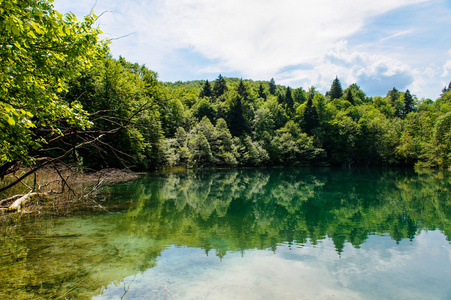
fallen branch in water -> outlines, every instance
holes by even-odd
[[[49,194],[45,193],[41,193],[31,192],[30,190],[30,192],[24,195],[18,195],[2,200],[2,202],[6,202],[8,200],[12,200],[16,198],[19,198],[13,202],[9,207],[4,208],[0,208],[0,212],[12,212],[16,211],[20,212],[24,205],[28,202],[33,198],[38,196],[47,198]]]
[[[171,296],[172,300],[174,300],[174,297],[172,293],[167,287],[167,286],[166,284],[164,290],[166,290]]]

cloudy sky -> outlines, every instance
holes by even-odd
[[[227,77],[240,77],[244,79],[263,80],[275,79],[278,84],[307,88],[313,85],[323,93],[329,89],[334,77],[338,76],[344,88],[356,82],[368,96],[385,95],[393,86],[402,91],[408,89],[419,98],[436,99],[444,86],[451,82],[451,0],[379,0],[375,1],[355,0],[177,0],[54,0],[54,6],[61,13],[73,12],[80,20],[93,9],[100,17],[98,23],[106,38],[115,39],[110,47],[114,57],[123,56],[129,61],[142,64],[159,73],[159,79],[163,81],[206,79],[213,80],[220,74]]]

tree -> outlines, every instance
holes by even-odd
[[[288,86],[285,95],[285,102],[288,114],[291,114],[291,116],[294,112],[294,101],[292,95],[291,88],[289,87]]]
[[[394,103],[398,100],[400,96],[400,93],[394,86],[393,89],[388,92],[387,95],[391,100],[391,104],[394,105]]]
[[[206,81],[201,92],[200,91],[199,98],[209,97],[212,97],[213,93],[211,87],[211,86],[208,80],[206,80]]]
[[[275,95],[276,93],[276,86],[274,78],[271,78],[270,82],[269,80],[269,92],[271,95]]]
[[[114,167],[124,167],[124,165],[146,166],[154,164],[158,161],[160,139],[163,139],[161,124],[166,132],[167,136],[172,136],[183,121],[183,106],[178,99],[172,99],[164,102],[164,105],[159,105],[161,97],[156,73],[140,65],[127,62],[122,58],[116,60],[108,57],[92,61],[94,67],[72,80],[69,85],[69,92],[63,97],[70,103],[78,100],[87,112],[91,124],[90,133],[101,134],[112,131],[116,134],[107,134],[97,143],[93,143],[77,149],[78,159],[83,162],[83,166],[91,168]],[[75,142],[84,140],[88,132],[79,131],[71,137]],[[134,113],[144,107],[148,108],[138,113]],[[65,145],[54,145],[64,149]]]
[[[216,114],[216,112],[212,104],[206,98],[202,98],[193,108],[195,109],[194,112],[194,116],[196,116],[199,121],[203,119],[205,115],[210,121],[214,122]]]
[[[451,90],[451,81],[448,86],[448,87],[445,86],[442,90],[441,96],[442,96],[447,92]]]
[[[244,84],[242,79],[241,79],[237,88],[238,95],[244,99],[242,100],[246,100],[249,96],[249,94],[247,90],[245,85]]]
[[[450,112],[439,117],[435,125],[433,139],[434,145],[433,154],[434,152],[433,158],[434,162],[438,167],[443,168],[449,168],[451,165],[451,112]]]
[[[343,92],[341,84],[337,76],[332,83],[329,95],[330,95],[330,99],[332,100],[341,98],[343,96]]]
[[[352,105],[354,105],[354,101],[353,97],[352,92],[351,90],[347,90],[345,93],[345,100],[349,101]]]
[[[319,126],[319,121],[318,114],[316,110],[316,108],[313,104],[313,99],[314,95],[310,94],[304,110],[303,120],[301,124],[302,129],[309,135],[313,134],[313,130]]]
[[[213,88],[213,94],[215,97],[219,97],[221,96],[228,90],[226,82],[224,77],[223,77],[220,73],[218,77],[215,81]]]
[[[262,83],[260,83],[258,91],[258,96],[263,99],[266,100],[267,96],[264,90]]]
[[[84,110],[76,100],[69,105],[60,95],[67,90],[67,83],[78,74],[91,67],[91,59],[99,54],[107,45],[98,41],[99,30],[92,27],[97,17],[92,14],[86,17],[83,22],[77,22],[75,16],[70,13],[64,17],[55,10],[48,0],[32,0],[22,1],[1,1],[0,42],[0,127],[0,176],[7,174],[11,168],[20,164],[27,166],[35,164],[37,151],[55,139],[60,139],[70,133],[65,128],[87,129],[91,125]]]
[[[411,112],[414,111],[415,107],[415,106],[412,95],[411,95],[409,90],[407,89],[404,96],[404,104],[403,115],[405,116]]]
[[[241,136],[245,133],[249,132],[249,124],[248,120],[244,116],[243,99],[241,96],[237,96],[233,102],[230,108],[228,116],[228,122],[230,133],[234,136]]]

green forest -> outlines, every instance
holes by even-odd
[[[277,84],[272,78],[265,82],[219,76],[213,81],[203,80],[171,83],[158,81],[158,73],[141,64],[127,61],[125,57],[113,58],[108,49],[109,40],[100,40],[101,29],[93,27],[98,17],[92,14],[79,22],[73,14],[62,15],[53,9],[51,1],[33,0],[0,1],[0,127],[0,177],[10,174],[20,167],[36,168],[62,162],[91,169],[112,168],[129,168],[133,170],[151,170],[159,168],[180,166],[188,168],[210,167],[311,166],[397,166],[439,168],[445,169],[451,167],[451,84],[444,88],[439,99],[419,99],[409,90],[403,91],[394,87],[384,95],[369,98],[357,83],[342,87],[339,77],[331,78],[330,90],[322,94],[313,86],[307,90]]]

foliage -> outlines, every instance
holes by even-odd
[[[407,90],[403,93],[394,88],[385,96],[367,97],[355,82],[343,91],[337,75],[326,95],[319,93],[315,87],[294,89],[276,84],[274,78],[268,81],[255,81],[219,76],[211,85],[208,80],[168,83],[159,83],[157,73],[142,65],[128,62],[125,58],[113,59],[103,43],[98,41],[99,30],[91,27],[97,17],[90,15],[82,22],[77,22],[72,14],[63,17],[46,1],[29,0],[2,2],[0,51],[2,55],[1,67],[0,136],[0,171],[4,174],[8,168],[18,163],[31,164],[44,153],[49,157],[61,157],[66,162],[93,168],[134,166],[137,170],[181,165],[189,167],[212,166],[313,165],[382,165],[448,168],[450,164],[449,151],[449,114],[451,110],[451,92],[447,87],[436,101],[428,99],[419,100]]]
[[[341,84],[337,76],[332,83],[329,95],[331,100],[338,99],[342,97],[343,96],[343,92]]]
[[[85,112],[79,102],[68,103],[59,96],[67,89],[68,81],[91,66],[91,60],[101,52],[102,45],[98,40],[99,30],[92,27],[97,17],[92,14],[86,17],[83,22],[78,22],[73,14],[62,15],[55,11],[49,1],[39,0],[11,0],[2,2],[0,8],[0,114],[0,166],[20,162],[27,165],[35,163],[34,152],[42,147],[57,135],[62,135],[65,127],[73,127],[84,129],[91,127]]]

